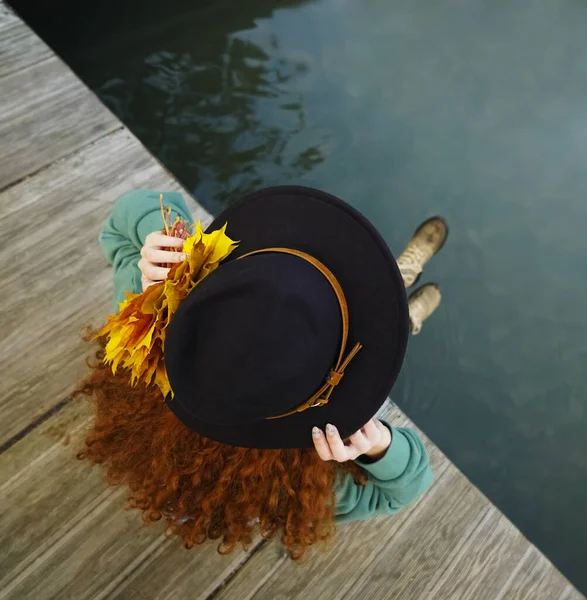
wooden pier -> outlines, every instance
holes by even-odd
[[[97,246],[97,234],[116,197],[131,188],[182,189],[174,179],[27,26],[0,1],[0,261],[2,292],[0,299],[0,383],[0,599],[161,599],[276,600],[280,599],[509,600],[575,600],[583,598],[558,571],[432,444],[428,443],[436,478],[431,490],[413,506],[394,517],[344,526],[330,552],[315,552],[301,565],[290,561],[278,542],[257,540],[251,548],[222,558],[214,542],[186,551],[178,540],[165,537],[162,524],[145,527],[137,511],[123,511],[124,490],[106,487],[99,469],[74,459],[76,447],[89,418],[86,406],[69,398],[73,385],[85,372],[86,347],[78,333],[86,323],[100,324],[111,308],[111,271]],[[395,423],[409,423],[398,408],[390,406],[384,410]],[[185,193],[195,218],[210,217]]]

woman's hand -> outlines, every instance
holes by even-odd
[[[344,462],[355,459],[363,454],[374,460],[378,460],[384,455],[391,443],[391,431],[377,419],[371,419],[366,425],[343,442],[336,427],[330,424],[326,426],[326,434],[315,426],[312,431],[314,445],[321,459],[325,461],[332,460],[339,462]]]
[[[151,285],[165,279],[171,269],[161,266],[166,264],[182,262],[188,256],[181,252],[185,239],[163,235],[159,232],[152,232],[146,237],[144,245],[141,250],[141,258],[138,263],[141,274],[142,291],[144,291]],[[177,251],[162,250],[164,248],[177,248]]]

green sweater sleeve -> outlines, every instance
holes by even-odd
[[[336,489],[336,521],[340,523],[355,520],[364,520],[377,515],[389,515],[395,513],[414,500],[428,489],[433,479],[426,450],[422,442],[414,430],[402,428],[393,428],[386,422],[385,425],[392,431],[392,442],[387,452],[380,460],[370,463],[357,459],[357,463],[368,473],[368,481],[365,486],[356,485],[352,476],[347,475]]]
[[[127,290],[133,293],[138,293],[142,291],[140,271],[137,264],[140,259],[140,251],[149,233],[162,230],[164,226],[160,208],[160,192],[151,190],[132,190],[117,199],[109,216],[98,237],[99,243],[107,259],[114,268],[114,311],[117,312],[119,303],[125,299]],[[177,192],[164,192],[163,197],[163,205],[172,207],[172,221],[177,215],[192,222],[192,217],[181,194]]]

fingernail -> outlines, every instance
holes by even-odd
[[[321,432],[319,428],[317,427],[313,427],[312,430],[312,436],[315,437],[320,437]]]
[[[184,254],[186,253],[182,254],[181,255],[180,257],[182,261],[184,261],[188,258],[188,254]]]
[[[330,435],[334,435],[336,432],[336,428],[331,424],[327,424],[326,429],[327,434]]]

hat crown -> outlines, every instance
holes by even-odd
[[[308,399],[320,386],[335,362],[340,349],[341,331],[340,306],[331,285],[317,268],[299,257],[276,253],[268,253],[228,261],[198,284],[181,304],[170,324],[165,344],[165,361],[171,387],[182,400],[183,409],[204,422],[230,425],[257,421],[286,412]]]

